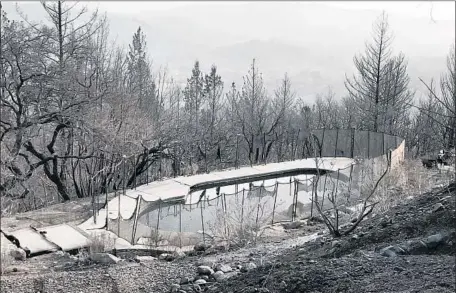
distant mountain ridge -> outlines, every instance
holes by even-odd
[[[142,27],[147,37],[148,51],[155,68],[166,65],[177,81],[184,83],[190,74],[195,60],[199,60],[203,71],[208,71],[212,64],[217,65],[227,88],[233,81],[240,85],[243,76],[247,73],[252,59],[256,58],[260,70],[263,74],[268,91],[271,95],[286,71],[288,73],[299,96],[310,98],[331,86],[339,98],[346,94],[343,83],[345,76],[353,73],[353,56],[363,51],[365,41],[370,40],[372,23],[382,11],[370,10],[357,11],[308,2],[297,3],[283,2],[244,3],[236,5],[217,4],[208,2],[207,4],[181,6],[164,11],[139,12],[135,15],[108,14],[111,37],[117,39],[118,43],[127,46],[138,26]],[[454,40],[454,22],[448,21],[431,22],[427,19],[390,14],[390,25],[395,34],[394,48],[396,52],[403,51],[408,59],[412,86],[423,92],[424,88],[418,80],[419,75],[425,79],[438,78],[445,67],[446,58],[450,45]],[[19,3],[25,14],[44,17],[44,11],[40,12],[36,7],[39,3]],[[14,2],[3,2],[4,9],[9,13],[14,9]]]

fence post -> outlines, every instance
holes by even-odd
[[[272,223],[271,223],[273,226],[274,222],[274,218],[276,205],[278,190],[278,182],[276,181],[274,200],[272,215]]]
[[[243,234],[243,223],[244,209],[245,193],[245,189],[243,186],[242,195],[241,212],[241,231]]]
[[[348,192],[349,199],[351,196],[351,187],[353,179],[352,177],[353,175],[352,176],[353,170],[353,166],[355,165],[351,164],[350,171],[349,179]]]
[[[132,240],[132,245],[135,245],[136,238],[136,234],[138,219],[140,209],[141,201],[141,195],[139,195],[137,199],[136,211],[134,221],[133,227]]]
[[[311,200],[311,216],[309,217],[313,218],[313,208],[314,202],[315,186],[315,178],[317,177],[312,177],[314,178],[311,178],[312,183]]]
[[[117,228],[118,232],[117,230],[118,234],[117,232],[118,237],[120,237],[120,216],[121,218],[120,209],[120,205],[121,207],[120,200],[121,194],[119,194],[118,197],[118,230]]]
[[[105,186],[105,211],[106,215],[105,216],[106,220],[105,227],[106,225],[106,230],[110,229],[108,227],[108,216],[109,212],[108,207],[108,195],[107,186]]]
[[[294,180],[294,199],[293,216],[294,221],[297,217],[296,212],[297,208],[298,198],[297,200],[298,192],[298,187],[299,181],[296,180],[296,177]]]
[[[155,233],[156,231],[155,240],[155,247],[158,247],[159,231],[160,216],[161,212],[161,202],[163,201],[159,200],[159,206],[157,220],[156,230]]]
[[[203,234],[203,242],[205,245],[205,232],[204,223],[203,208],[203,204],[200,205],[201,215],[202,230]]]
[[[224,203],[223,207],[224,219],[224,223],[225,235],[229,234],[228,233],[228,230],[226,220],[227,205],[226,204],[226,197],[224,193],[223,194],[223,198],[222,202]],[[228,238],[229,240],[229,237]]]
[[[260,185],[259,190],[259,192],[257,210],[256,216],[255,229],[255,242],[256,244],[258,234],[259,226],[258,227],[259,213],[261,201],[262,188]]]
[[[355,128],[352,128],[351,139],[351,158],[354,158],[354,151],[355,135]]]
[[[182,205],[184,204],[180,204],[179,207],[179,247],[182,248]]]
[[[151,166],[150,164],[147,168],[146,173],[146,181],[147,183],[146,182],[147,186],[149,182],[149,170]],[[149,153],[149,151],[150,150],[146,149],[146,153]]]
[[[134,162],[134,188],[136,191],[137,181],[137,175],[136,160],[136,155],[134,155],[134,160],[133,158]]]
[[[334,157],[337,157],[337,151],[338,143],[339,129],[336,129],[336,141],[335,146]]]

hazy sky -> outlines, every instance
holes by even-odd
[[[396,13],[419,17],[428,17],[437,20],[455,20],[455,3],[451,1],[339,1],[335,2],[329,1],[319,1],[321,4],[354,10],[365,9],[383,9],[390,13]],[[228,2],[224,1],[211,2],[205,1],[153,1],[149,2],[143,1],[101,1],[97,2],[90,2],[89,6],[94,8],[97,7],[110,13],[129,14],[142,13],[148,11],[166,10],[181,6],[190,5],[210,4],[215,6],[220,5],[239,5],[249,1]]]
[[[314,96],[331,85],[339,95],[345,94],[344,75],[353,73],[353,55],[363,52],[365,42],[371,39],[372,23],[380,14],[382,10],[386,11],[394,37],[394,53],[402,52],[407,56],[412,86],[419,89],[423,87],[418,77],[426,79],[438,78],[444,69],[450,44],[454,43],[455,27],[455,1],[345,1],[341,2],[319,1],[230,1],[179,1],[83,1],[80,5],[86,5],[91,9],[99,8],[101,12],[107,12],[110,28],[110,36],[119,45],[128,46],[134,33],[140,25],[147,38],[148,53],[155,67],[168,66],[171,75],[180,83],[185,83],[195,60],[200,60],[202,71],[209,71],[212,64],[216,64],[222,77],[229,83],[233,81],[240,83],[252,59],[256,58],[266,81],[267,87],[273,89],[286,71],[296,85],[299,95]],[[45,14],[38,1],[20,1],[19,5],[29,17],[37,21],[45,20]],[[15,9],[14,2],[4,2],[4,9],[13,17]]]

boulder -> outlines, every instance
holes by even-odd
[[[440,233],[429,236],[429,237],[425,238],[427,239],[424,241],[429,248],[433,249],[441,245],[443,245],[445,244],[448,237]]]
[[[405,242],[405,243],[401,245],[408,253],[412,255],[421,254],[425,254],[429,251],[428,250],[427,244],[420,240],[409,240]]]
[[[199,285],[199,286],[203,285],[207,283],[207,281],[203,279],[199,279],[195,281],[194,280],[194,285]]]
[[[207,275],[209,276],[213,274],[215,272],[208,266],[199,266],[197,269],[197,273],[200,275]]]
[[[17,248],[15,248],[10,251],[10,256],[16,260],[21,261],[25,261],[26,259],[26,253],[23,249]]]
[[[222,271],[218,271],[211,275],[211,276],[214,280],[215,278],[215,281],[219,282],[224,280],[225,279],[225,275]]]

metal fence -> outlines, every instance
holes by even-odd
[[[146,201],[140,196],[135,199],[135,209],[126,215],[119,214],[114,220],[107,217],[106,228],[133,244],[140,244],[153,247],[168,245],[178,247],[191,246],[214,237],[224,241],[245,236],[261,233],[261,228],[268,224],[310,217],[315,213],[313,199],[320,198],[322,208],[329,211],[334,208],[334,203],[324,199],[335,194],[344,194],[345,206],[353,205],[362,195],[363,190],[360,184],[366,175],[364,166],[355,164],[317,178],[312,175],[281,178],[273,184],[264,183],[253,185],[253,183],[233,186],[233,192],[219,194],[215,188],[202,192],[200,201],[195,204],[188,204],[160,201],[151,203]],[[313,154],[318,157],[339,157],[364,158],[370,165],[370,169],[384,170],[387,154],[399,161],[403,156],[403,139],[388,134],[365,131],[343,130],[318,130],[311,134],[313,139],[303,154],[309,157]]]

